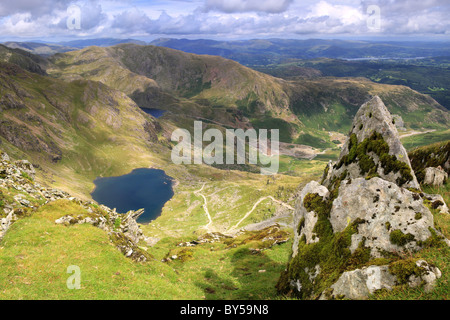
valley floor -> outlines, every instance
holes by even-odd
[[[0,275],[0,299],[186,299],[190,300],[215,299],[226,300],[285,299],[277,294],[275,287],[281,273],[285,268],[291,252],[293,232],[290,228],[296,193],[310,180],[319,179],[326,163],[335,156],[335,152],[314,160],[304,160],[281,156],[280,175],[269,177],[247,172],[222,170],[203,166],[184,168],[169,165],[165,167],[166,173],[180,181],[175,187],[175,195],[165,206],[161,216],[147,225],[140,226],[146,236],[160,240],[152,247],[141,245],[154,259],[144,263],[133,262],[116,249],[104,231],[89,225],[64,226],[54,224],[55,220],[68,214],[78,214],[82,208],[70,200],[59,200],[42,206],[33,214],[14,223],[0,242],[0,264],[2,268]],[[380,293],[371,299],[450,299],[450,253],[448,248],[426,250],[412,257],[423,257],[440,268],[443,274],[435,291],[426,294],[417,289],[400,288],[390,293]],[[72,266],[80,267],[81,274],[81,289],[69,290],[67,284],[71,275],[67,270]],[[434,212],[438,227],[450,238],[450,218]],[[434,189],[427,188],[425,192],[442,194],[446,202],[450,203],[450,182],[445,187]],[[267,228],[259,223],[265,221],[278,222],[281,228]],[[241,228],[246,226],[251,231],[236,233]],[[224,234],[235,234],[232,239]],[[407,139],[424,137],[419,135]]]

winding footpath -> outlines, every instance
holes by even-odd
[[[200,193],[204,188],[206,184],[205,182],[201,188],[193,193],[200,196],[204,199],[204,205],[202,206],[209,220],[209,222],[205,227],[208,231],[212,231],[210,229],[210,227],[213,222],[207,206],[207,201],[206,196]]]
[[[261,198],[256,202],[251,210],[245,214],[243,218],[234,226],[229,229],[228,232],[229,232],[236,229],[244,220],[250,216],[250,215],[262,201],[269,199],[285,207],[290,210],[294,210],[294,208],[287,204],[279,200],[278,200],[271,196],[267,196]]]
[[[437,130],[433,129],[435,130],[419,131],[413,131],[409,133],[408,133],[401,135],[400,133],[400,139],[404,139],[403,138],[417,135],[429,133],[435,132]]]
[[[266,197],[261,197],[253,206],[251,210],[247,212],[239,222],[228,230],[228,232],[229,232],[236,229],[244,220],[250,216],[260,203],[264,201],[265,200],[269,199],[276,203],[277,203],[286,208],[293,211],[295,210],[293,207],[281,201],[276,199],[272,196],[264,196]],[[200,189],[194,192],[195,195],[200,196],[204,199],[204,203],[202,206],[209,220],[209,223],[204,227],[206,228],[209,233],[211,230],[210,228],[213,222],[210,214],[208,209],[208,205],[206,196],[204,194],[200,193],[204,188],[206,184],[205,182]]]

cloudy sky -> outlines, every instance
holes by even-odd
[[[161,37],[226,39],[242,39],[276,37],[283,38],[379,38],[394,37],[398,39],[416,38],[450,40],[450,0],[321,0],[317,1],[307,0],[122,0],[0,0],[0,40],[29,40],[38,39],[52,41],[107,37],[122,38],[134,38],[148,41]]]

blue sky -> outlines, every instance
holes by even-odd
[[[284,38],[348,38],[363,39],[372,38],[411,39],[416,38],[446,40],[450,40],[450,0],[341,0],[337,1],[325,0],[316,1],[308,0],[158,0],[154,1],[134,0],[79,0],[0,0],[0,40],[43,40],[52,41],[107,37],[122,38],[134,38],[148,41],[161,37],[227,39],[242,39],[275,37]]]

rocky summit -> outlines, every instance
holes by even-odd
[[[334,180],[343,175],[353,178],[362,177],[379,177],[387,181],[391,181],[402,187],[420,188],[419,184],[413,171],[406,151],[402,144],[393,118],[381,99],[376,96],[361,106],[354,118],[352,128],[340,154],[339,161],[329,170],[324,178],[323,184],[329,187]]]
[[[389,290],[398,285],[406,285],[412,287],[423,285],[426,290],[430,290],[441,275],[441,271],[424,260],[409,258],[411,253],[430,247],[449,246],[450,242],[435,227],[433,214],[430,210],[438,209],[445,215],[449,210],[437,196],[424,194],[421,190],[407,154],[403,146],[391,115],[379,97],[375,97],[360,107],[355,117],[352,128],[336,163],[330,162],[325,169],[321,183],[313,180],[305,186],[299,195],[294,217],[295,236],[290,260],[277,285],[278,291],[306,299],[364,299],[381,289]]]

